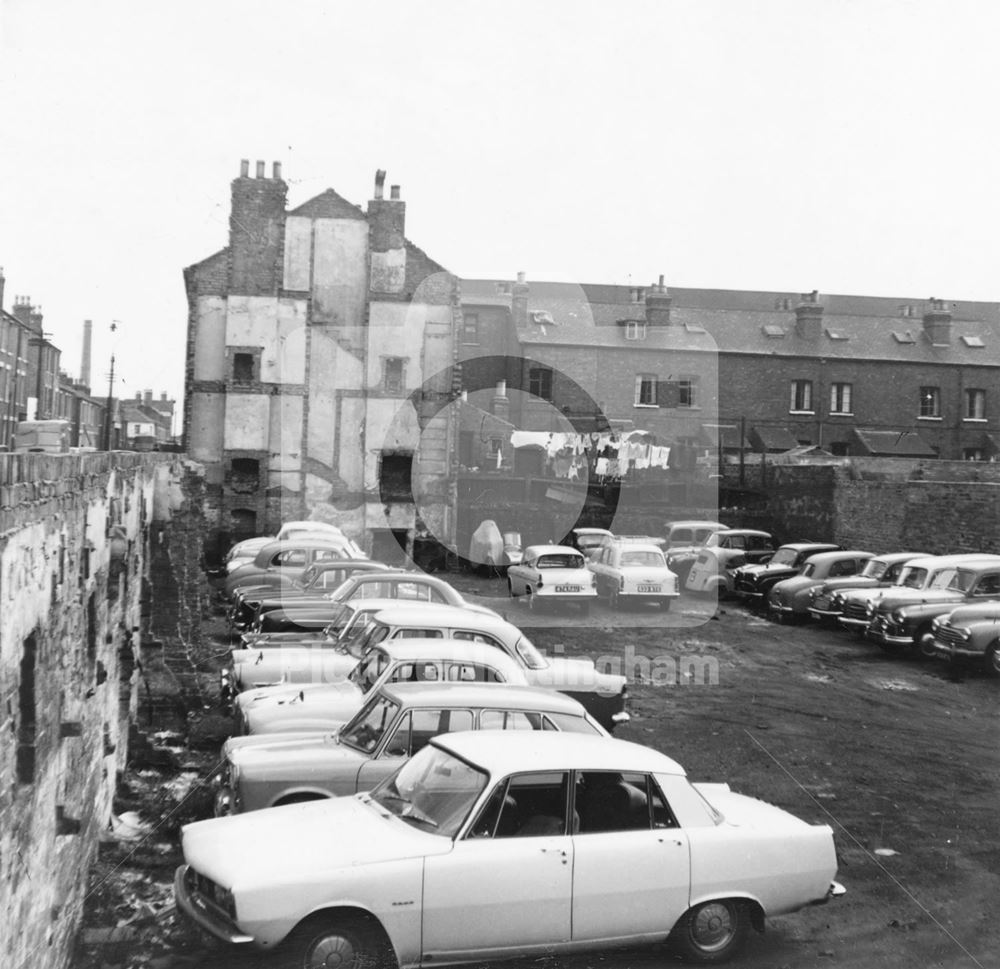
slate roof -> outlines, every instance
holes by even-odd
[[[298,216],[312,218],[325,218],[352,219],[367,221],[367,216],[361,208],[345,199],[332,189],[327,189],[321,194],[310,199],[295,209],[288,212],[288,216]]]
[[[760,450],[783,452],[791,450],[799,446],[798,439],[794,437],[787,428],[778,426],[755,426],[747,433],[752,445],[755,449]]]
[[[621,321],[645,319],[644,303],[632,301],[632,288],[624,286],[529,281],[529,324],[518,332],[522,343],[627,348],[642,350],[717,350],[728,353],[852,360],[877,360],[995,366],[1000,358],[1000,303],[949,301],[945,304],[952,314],[951,341],[947,346],[934,346],[924,332],[922,316],[930,306],[930,300],[820,294],[819,302],[823,309],[818,339],[808,339],[797,334],[794,308],[801,300],[801,294],[789,293],[668,288],[671,299],[671,326],[648,327],[646,340],[627,341]],[[477,279],[461,281],[463,304],[510,306],[509,282]],[[555,323],[531,323],[532,312],[548,312]]]
[[[864,428],[854,428],[853,432],[866,453],[872,455],[906,457],[937,457],[937,452],[924,441],[916,431],[906,431],[902,432]]]

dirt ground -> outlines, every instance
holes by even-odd
[[[500,581],[457,575],[452,581],[462,592],[503,610],[543,649],[623,665],[630,678],[632,721],[617,735],[661,749],[684,766],[693,780],[726,781],[736,790],[776,804],[809,821],[829,823],[835,831],[845,898],[768,922],[764,936],[754,934],[735,964],[747,969],[1000,967],[1000,823],[1000,682],[976,671],[957,679],[944,664],[900,660],[846,633],[813,625],[775,625],[725,601],[716,613],[707,602],[682,598],[667,616],[637,608],[619,616],[599,605],[588,620],[563,612],[538,615],[503,599]],[[116,841],[102,847],[75,969],[148,966],[160,969],[265,969],[268,960],[218,945],[188,926],[172,912],[170,880],[180,857],[175,844],[178,825],[208,812],[209,798],[196,782],[209,771],[225,721],[207,708],[192,719],[192,747],[178,749],[168,764],[131,773],[121,803],[154,827],[145,842]],[[647,969],[674,961],[662,946],[557,959],[504,963],[510,969],[546,964],[554,969]],[[220,623],[212,661],[224,653],[226,639]],[[211,675],[205,672],[206,696],[215,688]]]

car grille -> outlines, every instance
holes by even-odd
[[[865,604],[851,602],[844,605],[843,614],[845,618],[868,621],[867,609]]]
[[[958,645],[965,645],[968,641],[967,637],[963,636],[960,630],[948,625],[940,625],[936,631],[936,639],[949,646]]]
[[[189,865],[184,875],[186,885],[190,893],[199,897],[205,904],[214,908],[228,918],[236,918],[231,894],[216,883],[200,873]]]
[[[830,610],[832,602],[832,595],[821,595],[814,598],[812,603],[812,607],[819,610],[828,611]]]

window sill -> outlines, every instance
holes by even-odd
[[[644,409],[659,409],[659,405],[655,404],[645,404],[635,403],[633,408]]]
[[[815,416],[815,411],[811,410],[790,410],[789,413],[791,415],[800,415]]]
[[[943,421],[943,418],[939,416],[918,416],[917,420],[921,421],[938,422]]]
[[[987,424],[989,419],[982,418],[963,418],[963,423],[978,424]]]
[[[831,417],[851,417],[855,416],[853,412],[839,412],[831,411],[829,415]]]

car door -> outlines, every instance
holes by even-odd
[[[363,763],[358,771],[356,791],[370,790],[398,769],[404,761],[418,752],[434,737],[442,733],[470,730],[475,726],[472,710],[427,709],[410,710],[403,714],[388,737],[384,739],[377,754]]]
[[[569,771],[519,773],[499,781],[466,833],[447,854],[428,856],[425,861],[423,912],[423,952],[425,961],[463,961],[505,953],[525,953],[568,942],[571,936],[573,840],[567,820]]]
[[[574,774],[574,815],[578,820],[578,830],[573,837],[574,870],[572,918],[574,942],[661,934],[668,930],[688,907],[690,880],[690,860],[687,836],[678,825],[653,777],[645,774],[595,771]]]

